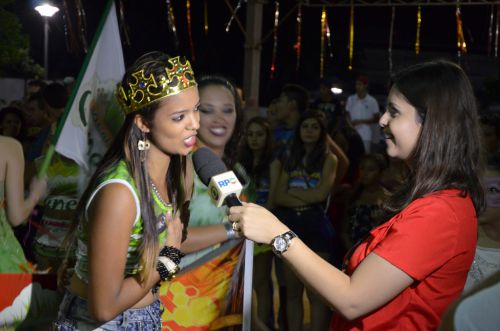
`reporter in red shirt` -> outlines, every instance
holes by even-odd
[[[447,306],[461,294],[474,255],[477,233],[477,213],[483,208],[484,200],[480,176],[481,165],[479,124],[474,94],[468,78],[459,66],[447,61],[433,61],[412,66],[398,73],[393,79],[386,110],[379,122],[385,134],[388,156],[405,160],[410,174],[400,189],[389,198],[385,206],[387,213],[386,222],[373,229],[368,237],[346,255],[345,272],[334,267],[313,252],[281,222],[264,208],[251,204],[230,208],[230,219],[245,237],[260,243],[272,243],[275,252],[291,266],[307,286],[319,293],[336,312],[330,326],[330,330],[416,330],[423,331],[436,329]]]

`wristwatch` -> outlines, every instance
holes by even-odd
[[[298,236],[291,230],[284,233],[273,238],[271,242],[271,246],[274,253],[279,257],[281,257],[283,253],[287,251],[290,246],[291,242],[291,240]]]

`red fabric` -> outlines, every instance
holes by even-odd
[[[349,330],[402,330],[436,330],[440,322],[441,315],[450,303],[460,296],[466,280],[467,274],[474,257],[477,234],[477,220],[474,207],[469,197],[460,197],[459,190],[443,190],[414,201],[400,213],[387,222],[371,231],[371,236],[356,249],[349,262],[347,273],[351,275],[360,262],[370,253],[374,252],[415,279],[415,283],[382,307],[363,317],[349,322],[337,313],[333,318],[329,329],[334,331]]]

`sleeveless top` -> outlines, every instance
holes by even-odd
[[[6,210],[5,189],[5,181],[0,180],[0,273],[27,273],[31,268],[28,267],[28,263],[24,255],[23,249],[15,236],[12,228],[7,218]]]
[[[130,191],[134,198],[136,207],[136,214],[129,242],[124,274],[126,276],[134,275],[141,271],[140,264],[140,253],[139,248],[142,240],[143,226],[143,222],[141,216],[141,212],[139,196],[134,180],[129,172],[128,168],[125,161],[121,160],[97,185],[86,204],[84,217],[80,221],[77,230],[77,243],[75,272],[82,281],[88,283],[88,253],[89,231],[88,226],[87,211],[95,195],[105,186],[112,183],[118,183],[126,186]],[[161,247],[165,242],[167,233],[166,228],[166,216],[167,212],[173,212],[172,206],[163,204],[152,189],[151,194],[154,201],[154,212],[158,221],[159,242]]]

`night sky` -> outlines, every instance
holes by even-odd
[[[302,7],[302,58],[299,72],[295,71],[296,61],[293,45],[296,37],[296,11],[279,27],[278,44],[275,79],[269,79],[273,45],[272,35],[264,41],[262,47],[261,70],[261,95],[272,95],[285,82],[299,82],[310,88],[314,87],[319,78],[321,7]],[[208,35],[203,30],[204,0],[191,0],[191,14],[193,41],[195,49],[195,72],[217,72],[231,76],[237,83],[242,84],[244,44],[244,36],[234,20],[229,33],[225,33],[225,27],[231,15],[225,0],[208,0]],[[173,0],[179,46],[176,51],[174,39],[168,28],[166,0],[123,0],[127,25],[129,29],[131,44],[123,46],[126,65],[146,51],[161,50],[171,54],[180,53],[192,58],[189,42],[186,18],[186,0]],[[351,73],[347,71],[348,55],[349,7],[329,7],[328,12],[329,25],[332,34],[333,58],[326,58],[325,71],[326,76],[336,75],[343,78],[354,75],[363,64],[363,49],[387,50],[388,46],[391,11],[390,7],[355,7],[355,49],[354,69]],[[423,6],[422,10],[421,49],[422,55],[429,51],[456,54],[456,26],[454,6]],[[62,11],[50,19],[49,78],[56,79],[69,75],[77,76],[84,54],[81,50],[75,54],[69,53],[66,47]],[[462,6],[462,15],[469,54],[487,55],[490,6]],[[31,54],[37,63],[43,64],[43,20],[33,8],[38,1],[18,0],[6,7],[20,18],[24,31],[30,38]],[[416,32],[416,7],[397,7],[394,30],[393,49],[413,51]],[[86,14],[87,28],[87,40],[90,44],[106,1],[82,0]],[[269,1],[264,7],[262,36],[266,36],[272,31],[274,16],[274,1]],[[282,18],[293,7],[295,1],[280,0],[280,13]],[[77,15],[72,0],[67,0],[73,24],[73,29],[77,30]],[[245,23],[245,3],[237,14],[244,27]],[[237,0],[227,0],[234,8]],[[54,1],[62,9],[62,1]],[[122,44],[125,39],[122,33]]]

